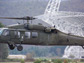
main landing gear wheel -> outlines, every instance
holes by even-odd
[[[18,47],[17,45],[17,50],[20,51],[24,50],[23,49],[23,48],[20,44]]]
[[[11,44],[8,44],[10,49],[13,50],[15,49],[15,46]]]

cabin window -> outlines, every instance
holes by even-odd
[[[4,30],[3,34],[1,35],[5,36],[8,36],[9,34],[9,30]]]
[[[31,33],[29,32],[25,32],[25,36],[26,38],[30,38]]]
[[[32,32],[32,38],[37,38],[38,37],[38,33],[36,32]]]
[[[17,36],[17,31],[14,31],[14,35]]]
[[[20,32],[19,31],[17,32],[18,38],[20,38]]]

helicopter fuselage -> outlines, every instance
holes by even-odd
[[[52,45],[50,46],[55,45],[82,45],[80,46],[84,45],[84,38],[82,37],[72,35],[68,34],[66,34],[57,30],[55,30],[52,32],[53,31],[49,32],[48,32],[40,30],[33,30],[19,29],[20,30],[16,29],[5,28],[2,30],[1,28],[0,31],[2,31],[0,35],[0,43],[5,43],[16,44],[20,44],[21,42],[21,44],[36,45]]]

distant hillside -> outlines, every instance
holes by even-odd
[[[58,56],[62,56],[64,52],[65,46],[32,46],[30,45],[28,46],[29,45],[25,46],[24,47],[23,51],[19,52],[19,51],[16,50],[18,49],[12,50],[11,49],[10,54],[25,54],[26,55],[28,53],[34,54],[34,57],[49,57]]]

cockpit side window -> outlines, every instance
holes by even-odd
[[[38,33],[36,32],[32,32],[32,38],[37,38],[38,37]]]
[[[2,35],[5,36],[9,36],[9,30],[4,30]]]

